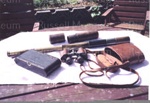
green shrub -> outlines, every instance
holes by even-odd
[[[33,0],[35,8],[36,7],[40,7],[42,0]]]
[[[100,8],[99,6],[93,6],[93,8],[92,6],[90,11],[91,13],[91,17],[93,18],[97,16],[100,16],[101,15]]]
[[[63,5],[70,3],[73,3],[78,0],[33,0],[34,2],[34,6],[38,8],[40,7],[41,9],[41,7],[50,6],[57,6],[55,7]]]

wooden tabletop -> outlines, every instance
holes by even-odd
[[[86,86],[82,84],[67,83],[65,84],[61,83],[63,84],[48,84],[30,85],[1,85],[0,88],[0,100],[3,101],[22,101],[26,102],[33,101],[40,101],[59,102],[87,102],[105,100],[122,100],[126,99],[131,100],[148,100],[148,86],[133,87],[123,88],[93,88]]]

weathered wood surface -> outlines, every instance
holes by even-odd
[[[105,100],[122,100],[126,99],[131,100],[148,100],[148,86],[135,87],[131,88],[94,88],[88,87],[82,84],[76,84],[69,83],[65,84],[50,84],[32,85],[4,85],[6,86],[1,85],[0,88],[0,101],[25,101],[23,102],[30,101],[40,101],[59,102],[57,101],[64,102],[87,102]]]
[[[147,22],[146,19],[146,13],[149,9],[148,6],[149,8],[148,3],[149,5],[149,0],[142,0],[144,1],[138,0],[134,1],[128,0],[115,0],[113,4],[114,4],[114,7],[110,9],[103,14],[102,15],[105,19],[105,24],[106,26],[108,22],[108,25],[113,27],[127,29],[139,31],[144,35],[146,27],[147,24],[145,23]],[[123,24],[125,21],[127,23],[131,25],[124,25],[124,23],[122,26],[122,22]],[[109,25],[109,23],[114,23],[113,25]]]
[[[0,39],[3,39],[16,34],[17,33],[23,31],[32,31],[33,29],[33,28],[35,21],[35,13],[33,4],[33,0],[4,0],[0,1]]]

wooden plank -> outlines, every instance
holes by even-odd
[[[28,25],[24,25],[16,24],[15,25],[4,27],[6,28],[2,28],[0,29],[1,33],[5,33],[14,32],[27,31],[32,31],[33,29],[33,24]]]
[[[29,25],[27,24],[31,25],[29,24],[34,24],[35,20],[34,18],[23,18],[25,19],[21,19],[15,20],[16,19],[10,20],[0,21],[0,27],[4,26],[3,27],[5,26],[16,25]]]
[[[29,24],[31,25],[20,25],[22,26],[17,25],[11,26],[11,29],[10,27],[6,28],[0,28],[0,32],[1,30],[0,35],[0,40],[3,39],[4,39],[11,36],[16,34],[17,33],[24,31],[24,32],[27,31],[32,31],[33,29],[33,24]]]
[[[16,31],[14,32],[19,31],[32,31],[33,27],[35,21],[34,18],[24,18],[22,19],[13,19],[0,21],[0,31],[3,32],[11,32],[14,31],[12,32]]]
[[[30,101],[35,102],[40,101],[44,102],[48,101],[53,102],[76,102],[90,102],[97,101],[98,103],[102,100],[128,100],[148,100],[148,86],[133,87],[123,88],[91,88],[86,86],[82,84],[74,85],[70,85],[66,84],[66,86],[61,86],[65,84],[58,84],[52,85],[54,84],[47,84],[43,85],[37,84],[39,85],[4,85],[0,86],[0,90],[1,94],[0,95],[1,101],[7,101],[28,102]]]
[[[15,23],[26,24],[31,24],[32,22],[32,25],[35,21],[35,19],[33,18],[24,18],[22,19],[13,19],[0,21],[0,24],[9,24],[7,23],[11,24]]]
[[[118,2],[119,1],[129,1],[132,2],[130,1],[135,2],[148,2],[150,0],[114,0]]]
[[[147,8],[145,7],[139,7],[125,6],[115,6],[114,9],[116,11],[123,11],[136,12],[146,12]]]
[[[127,6],[134,6],[143,7],[147,7],[149,3],[147,2],[135,2],[131,0],[132,1],[114,1],[114,5]]]
[[[0,30],[1,36],[3,36],[3,38],[8,37],[15,34],[16,33],[17,33],[21,31],[32,31],[35,20],[34,14],[35,15],[33,3],[33,0],[0,0]],[[4,35],[2,35],[3,33]]]
[[[34,10],[33,1],[34,0],[4,0],[0,1],[0,12],[16,12],[21,11]]]
[[[0,17],[0,19],[3,20],[17,19],[28,18],[34,18],[34,12],[20,12],[22,13],[18,13],[14,14],[16,13],[10,14],[8,13],[4,14],[0,14],[1,19]]]
[[[141,31],[144,30],[144,26],[142,25],[134,24],[124,23],[120,23],[122,24],[118,24],[113,27],[120,28],[121,28],[133,30],[137,30]]]
[[[111,8],[109,9],[105,12],[101,15],[103,16],[108,16],[113,10],[113,8]]]
[[[149,20],[150,22],[150,11],[147,11],[146,14],[146,20]]]
[[[9,32],[5,33],[0,33],[0,40],[4,39],[18,33],[19,32]]]
[[[0,0],[0,4],[2,5],[5,4],[9,5],[7,4],[19,4],[28,3],[32,3],[33,5],[33,0]]]
[[[19,12],[24,11],[33,10],[35,8],[31,5],[13,5],[9,6],[2,6],[0,7],[1,11],[0,9],[1,14],[3,12]],[[12,8],[13,8],[13,9],[12,10]]]
[[[130,22],[135,23],[133,22],[138,23],[139,23],[143,24],[145,20],[144,18],[137,18],[125,17],[118,17],[119,21],[122,22]]]
[[[139,13],[129,12],[125,12],[115,11],[115,15],[118,17],[132,17],[141,18],[145,18],[145,15],[147,14],[143,13]]]

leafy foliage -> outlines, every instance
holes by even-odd
[[[37,8],[47,7],[45,6],[50,7],[53,6],[51,7],[55,6],[55,7],[67,4],[77,3],[77,0],[34,0],[34,6]]]
[[[92,6],[90,10],[91,14],[92,19],[93,18],[97,16],[100,16],[101,14],[100,7],[98,6]]]
[[[80,0],[34,0],[34,4],[35,8],[41,8],[50,7],[48,8],[53,7],[60,7],[67,4],[76,5],[81,4],[79,3],[87,2],[85,3],[89,2],[93,2],[98,3],[99,0],[82,0],[84,1]]]

